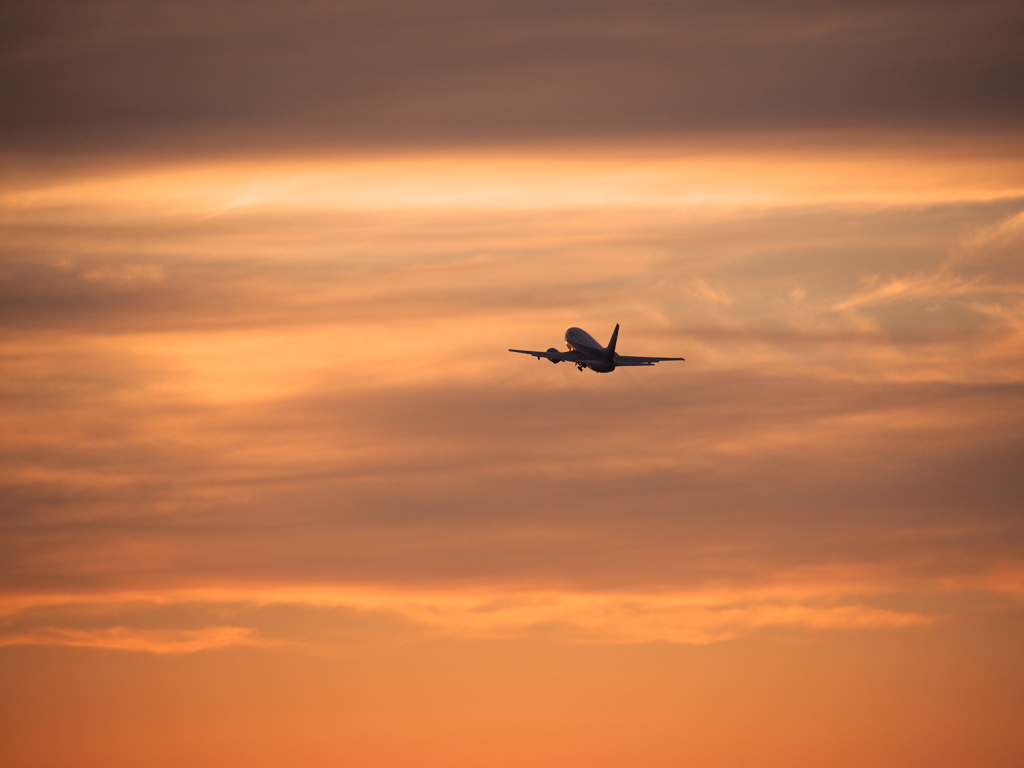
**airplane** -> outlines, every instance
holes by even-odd
[[[568,351],[562,353],[553,347],[543,352],[513,349],[507,351],[531,355],[539,359],[547,359],[556,364],[563,361],[574,363],[579,371],[588,368],[599,373],[612,372],[616,367],[635,366],[651,366],[660,361],[683,361],[685,358],[624,356],[615,352],[620,324],[616,324],[607,347],[603,347],[588,332],[576,327],[570,327],[565,334],[565,340]]]

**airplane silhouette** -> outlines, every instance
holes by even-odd
[[[658,362],[667,361],[681,361],[685,358],[627,356],[619,355],[615,351],[620,324],[616,324],[610,340],[606,347],[602,346],[587,332],[577,327],[570,327],[565,334],[565,340],[568,351],[562,352],[552,347],[545,351],[535,351],[512,349],[507,351],[531,355],[539,359],[549,359],[552,363],[567,362],[574,363],[581,372],[585,367],[600,373],[613,371],[616,367],[633,366],[651,366]]]

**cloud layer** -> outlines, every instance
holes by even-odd
[[[1024,405],[1024,181],[1020,2],[486,3],[65,2],[6,2],[0,10],[0,682],[0,762],[16,766],[515,766],[1017,767],[1021,751]],[[617,322],[624,354],[685,356],[687,362],[599,375],[506,352],[559,346],[569,325],[606,339]]]
[[[448,2],[411,7],[404,3],[242,3],[225,0],[217,3],[15,2],[5,4],[3,72],[6,109],[0,129],[7,149],[122,151],[126,148],[231,150],[240,146],[461,145],[700,135],[866,130],[955,133],[983,128],[1012,135],[1020,128],[1021,56],[1018,43],[1022,19],[1019,4],[1010,1],[921,3],[697,2],[632,5],[568,1],[520,4]]]
[[[976,584],[998,563],[1019,564],[1020,345],[1023,286],[1016,270],[1020,201],[984,172],[966,179],[944,199],[906,205],[883,185],[829,184],[831,166],[778,193],[780,200],[693,197],[709,182],[610,161],[551,189],[539,163],[523,165],[505,185],[490,165],[470,156],[437,172],[431,160],[308,173],[306,166],[189,171],[25,184],[8,197],[10,239],[5,251],[4,475],[9,583],[34,594],[74,582],[90,590],[120,589],[126,577],[157,591],[201,586],[204,582],[421,586],[553,584],[586,592],[694,589],[724,579],[741,591],[782,571],[834,564],[873,570],[875,580]],[[627,352],[686,355],[687,364],[597,378],[508,356],[507,346],[547,348],[573,323],[601,333],[621,321]],[[433,172],[444,192],[431,206],[424,182]],[[602,180],[587,200],[576,195],[584,179]],[[801,189],[825,189],[813,203]],[[364,183],[346,188],[346,172]]]

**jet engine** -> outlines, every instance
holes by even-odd
[[[559,354],[559,350],[556,348],[550,348],[546,350],[548,354]],[[561,362],[561,360],[555,359],[548,359],[554,364]]]

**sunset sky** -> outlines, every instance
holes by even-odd
[[[0,13],[0,764],[14,768],[359,767],[1019,768],[1024,762],[1024,6],[1017,0],[878,0],[705,2],[205,0],[10,0]],[[686,362],[598,374],[506,352],[563,346],[565,328],[580,325],[604,343],[618,322],[620,353],[686,357]]]

